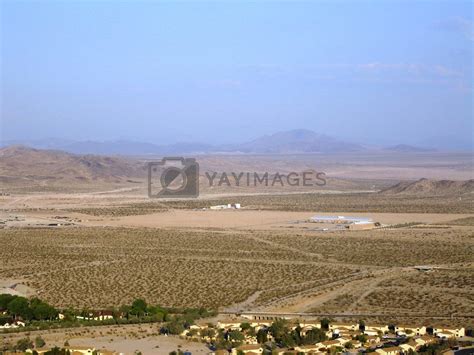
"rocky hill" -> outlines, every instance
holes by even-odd
[[[129,179],[146,176],[144,166],[136,161],[115,157],[110,157],[90,155],[78,155],[52,150],[42,150],[30,148],[23,146],[11,146],[0,149],[0,180],[6,183],[22,180],[47,181],[80,182],[121,182]]]
[[[432,180],[423,178],[414,182],[401,182],[393,186],[383,190],[379,193],[386,194],[391,194],[420,195],[461,195],[472,194],[474,191],[474,179],[464,181],[442,180]]]

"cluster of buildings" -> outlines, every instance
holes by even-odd
[[[100,321],[114,319],[114,315],[113,311],[107,310],[102,310],[98,311],[92,311],[86,314],[76,316],[75,318],[81,320],[91,320]],[[60,312],[58,316],[60,320],[61,320],[65,319],[65,315],[61,313]],[[122,317],[123,315],[124,314],[119,315]]]
[[[16,320],[7,320],[6,322],[2,324],[0,322],[0,329],[13,329],[26,326],[25,325],[25,323],[21,321]]]
[[[340,229],[357,230],[364,230],[376,228],[382,225],[378,222],[374,222],[371,218],[363,217],[357,217],[335,216],[317,216],[310,217],[310,222],[315,223],[330,224],[337,225]]]
[[[218,205],[210,206],[209,209],[213,210],[217,210],[234,209],[239,209],[241,208],[241,204],[239,203],[233,203],[235,204],[230,204]]]
[[[325,354],[331,350],[342,349],[346,352],[357,354],[362,351],[374,355],[400,355],[415,352],[425,345],[435,343],[441,340],[461,338],[465,336],[465,328],[456,329],[403,326],[376,326],[372,325],[362,326],[358,324],[330,324],[326,334],[328,340],[309,345],[297,346],[291,349],[285,348],[273,350],[277,354]],[[255,334],[258,330],[269,328],[273,322],[269,321],[228,320],[218,322],[216,328],[229,331],[240,330],[243,322],[249,322],[250,326],[255,329]],[[265,347],[257,342],[256,336],[245,335],[244,345],[231,350],[230,355],[243,354],[249,355],[262,354]],[[315,328],[321,329],[321,323],[316,321],[291,322],[290,330],[294,330],[299,326],[301,330],[301,335],[305,336],[308,331]],[[198,332],[196,336],[199,336],[199,331],[207,328],[209,324],[197,324],[190,327]],[[214,355],[228,355],[230,351],[224,350],[215,350]],[[268,333],[268,340],[272,341],[271,335]],[[203,339],[211,342],[214,339]]]

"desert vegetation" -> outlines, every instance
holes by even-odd
[[[322,298],[317,304],[309,303],[307,310],[322,312],[351,312],[382,311],[389,316],[405,313],[449,315],[453,313],[472,314],[474,310],[472,295],[472,256],[474,252],[474,237],[471,231],[459,227],[450,229],[401,229],[352,232],[304,233],[246,230],[200,230],[84,227],[56,229],[5,229],[0,231],[0,241],[3,247],[0,253],[0,278],[18,280],[37,291],[39,297],[55,307],[73,307],[79,309],[103,309],[131,303],[136,296],[166,307],[203,307],[210,308],[227,307],[244,302],[253,297],[252,303],[245,305],[265,309],[284,307],[282,300],[289,303]],[[427,273],[416,271],[414,265],[434,265],[441,268]],[[445,291],[441,285],[449,285],[449,291]]]
[[[70,209],[69,212],[75,212],[95,216],[100,216],[115,217],[137,215],[144,215],[151,214],[159,212],[167,211],[169,208],[164,204],[158,201],[158,202],[131,203],[129,204],[113,206],[94,207],[82,208],[78,208]]]
[[[10,230],[1,232],[2,243],[5,247],[2,252],[2,278],[25,278],[27,284],[40,292],[45,299],[58,306],[93,307],[105,307],[129,302],[137,294],[153,302],[169,306],[220,306],[243,300],[256,290],[301,283],[311,279],[325,279],[330,276],[333,266],[320,265],[315,256],[313,262],[306,255],[274,247],[254,239],[229,233],[188,232],[167,230],[84,228],[56,230]],[[339,274],[352,272],[350,268],[341,268]]]
[[[222,199],[177,201],[167,202],[167,206],[174,208],[199,208],[226,203],[240,203],[248,208],[257,209],[291,211],[309,211],[332,212],[336,211],[357,212],[380,212],[403,213],[474,213],[473,199],[470,195],[460,199],[455,196],[448,197],[444,196],[410,196],[390,195],[374,193],[349,193],[333,194],[307,193],[302,194],[262,195],[253,195],[233,197]]]
[[[444,223],[450,225],[469,226],[474,226],[474,216],[472,216],[470,217],[462,218],[453,220],[446,223]]]
[[[339,211],[363,213],[371,212],[386,213],[474,213],[474,198],[467,196],[462,198],[441,196],[413,196],[409,198],[403,195],[392,195],[373,193],[343,193],[335,194],[313,193],[301,193],[303,194],[260,195],[254,194],[234,196],[223,198],[213,198],[190,200],[166,201],[158,200],[143,202],[125,202],[102,206],[93,206],[67,209],[67,212],[76,212],[99,217],[114,217],[138,215],[146,215],[176,209],[199,209],[206,208],[212,205],[218,205],[232,203],[239,203],[247,209],[254,210],[266,210],[312,212],[316,211],[323,212],[330,212]],[[472,221],[465,219],[457,221],[452,221],[453,225],[471,225]]]

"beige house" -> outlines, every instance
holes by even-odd
[[[465,328],[454,329],[440,328],[433,328],[433,335],[439,338],[446,338],[444,339],[451,338],[464,337],[465,335]]]
[[[369,344],[376,344],[380,342],[380,337],[377,335],[373,335],[371,336],[367,336],[366,339],[367,339],[366,343]]]
[[[421,336],[425,335],[427,331],[425,326],[417,327],[400,325],[395,327],[395,331],[397,335],[402,335],[413,336],[418,335],[416,336]]]
[[[339,347],[341,346],[341,342],[337,340],[327,340],[329,341],[324,341],[320,343],[316,344],[317,345],[319,349],[329,349],[333,347]]]
[[[51,348],[40,348],[36,349],[27,349],[25,353],[28,354],[33,354],[33,350],[34,352],[35,350],[38,355],[42,355],[51,350]]]
[[[414,342],[417,344],[417,348],[423,346],[427,344],[430,344],[436,341],[436,339],[428,335],[424,335],[424,336],[413,338]]]
[[[379,332],[380,331],[370,330],[364,330],[364,332],[363,333],[368,336],[378,336]]]
[[[93,347],[87,347],[75,346],[71,346],[69,347],[65,347],[65,349],[69,350],[71,354],[72,355],[85,355],[92,354],[97,350]]]
[[[225,329],[240,330],[242,322],[243,323],[248,323],[257,331],[263,327],[269,327],[272,323],[272,321],[259,321],[257,322],[253,321],[253,322],[248,319],[244,318],[245,319],[233,320],[221,320],[217,322],[217,328],[220,329]]]
[[[239,352],[241,351],[242,352],[245,354],[250,354],[248,355],[255,354],[261,354],[263,353],[263,349],[261,345],[257,344],[245,344],[247,345],[242,345],[236,348],[232,349],[232,354],[235,355]]]
[[[417,344],[414,342],[410,342],[403,344],[399,345],[399,346],[403,351],[405,354],[409,353],[410,349],[412,351],[416,351],[417,347]]]
[[[358,349],[362,347],[363,344],[359,341],[355,340],[350,340],[350,341],[352,344],[354,348],[354,349]]]
[[[389,326],[387,325],[383,326],[379,325],[366,325],[365,327],[365,331],[371,332],[373,333],[369,335],[378,335],[378,333],[380,333],[384,334],[388,332],[389,332]]]
[[[333,331],[337,329],[338,330],[342,331],[343,330],[352,331],[359,330],[359,325],[357,324],[330,324],[329,326],[329,330]]]
[[[317,320],[305,320],[300,322],[300,326],[303,328],[308,327],[312,329],[312,328],[316,328],[320,329],[321,327],[321,325],[319,321]]]
[[[296,352],[299,352],[307,354],[308,353],[319,353],[319,349],[318,344],[313,344],[315,345],[303,345],[295,347]]]
[[[402,350],[400,347],[396,346],[397,347],[389,347],[387,348],[377,349],[374,351],[381,355],[398,355],[400,354]]]
[[[212,354],[217,355],[229,355],[229,352],[228,351],[223,349],[218,349],[220,350],[217,350]]]

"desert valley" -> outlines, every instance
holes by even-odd
[[[37,297],[60,310],[75,310],[76,314],[110,312],[139,299],[166,309],[206,309],[213,313],[208,322],[258,323],[284,319],[306,322],[323,319],[342,324],[405,325],[452,329],[472,329],[474,325],[474,270],[473,199],[472,161],[468,153],[404,152],[353,154],[239,155],[197,155],[201,168],[201,196],[196,199],[151,199],[147,197],[146,162],[158,158],[81,155],[15,146],[0,149],[1,207],[0,215],[1,263],[0,286],[3,293],[25,297]],[[324,187],[296,188],[264,186],[206,186],[203,171],[235,171],[244,166],[251,171],[300,171],[313,167],[325,172],[328,182]],[[42,331],[51,344],[62,346],[59,340],[66,337],[71,344],[102,346],[118,351],[136,346],[146,353],[158,328],[143,329],[145,342],[139,336],[125,348],[112,325],[106,334],[86,335],[83,320],[80,328],[57,336],[57,330]],[[23,336],[20,326],[2,340],[12,344]],[[371,221],[370,228],[347,222],[334,219],[359,218]],[[130,325],[129,339],[137,326]],[[184,330],[182,336],[191,339],[188,331]]]
[[[437,1],[410,0],[344,1],[86,0],[0,0],[0,355],[474,355],[474,116],[473,75],[474,5],[473,0]]]

